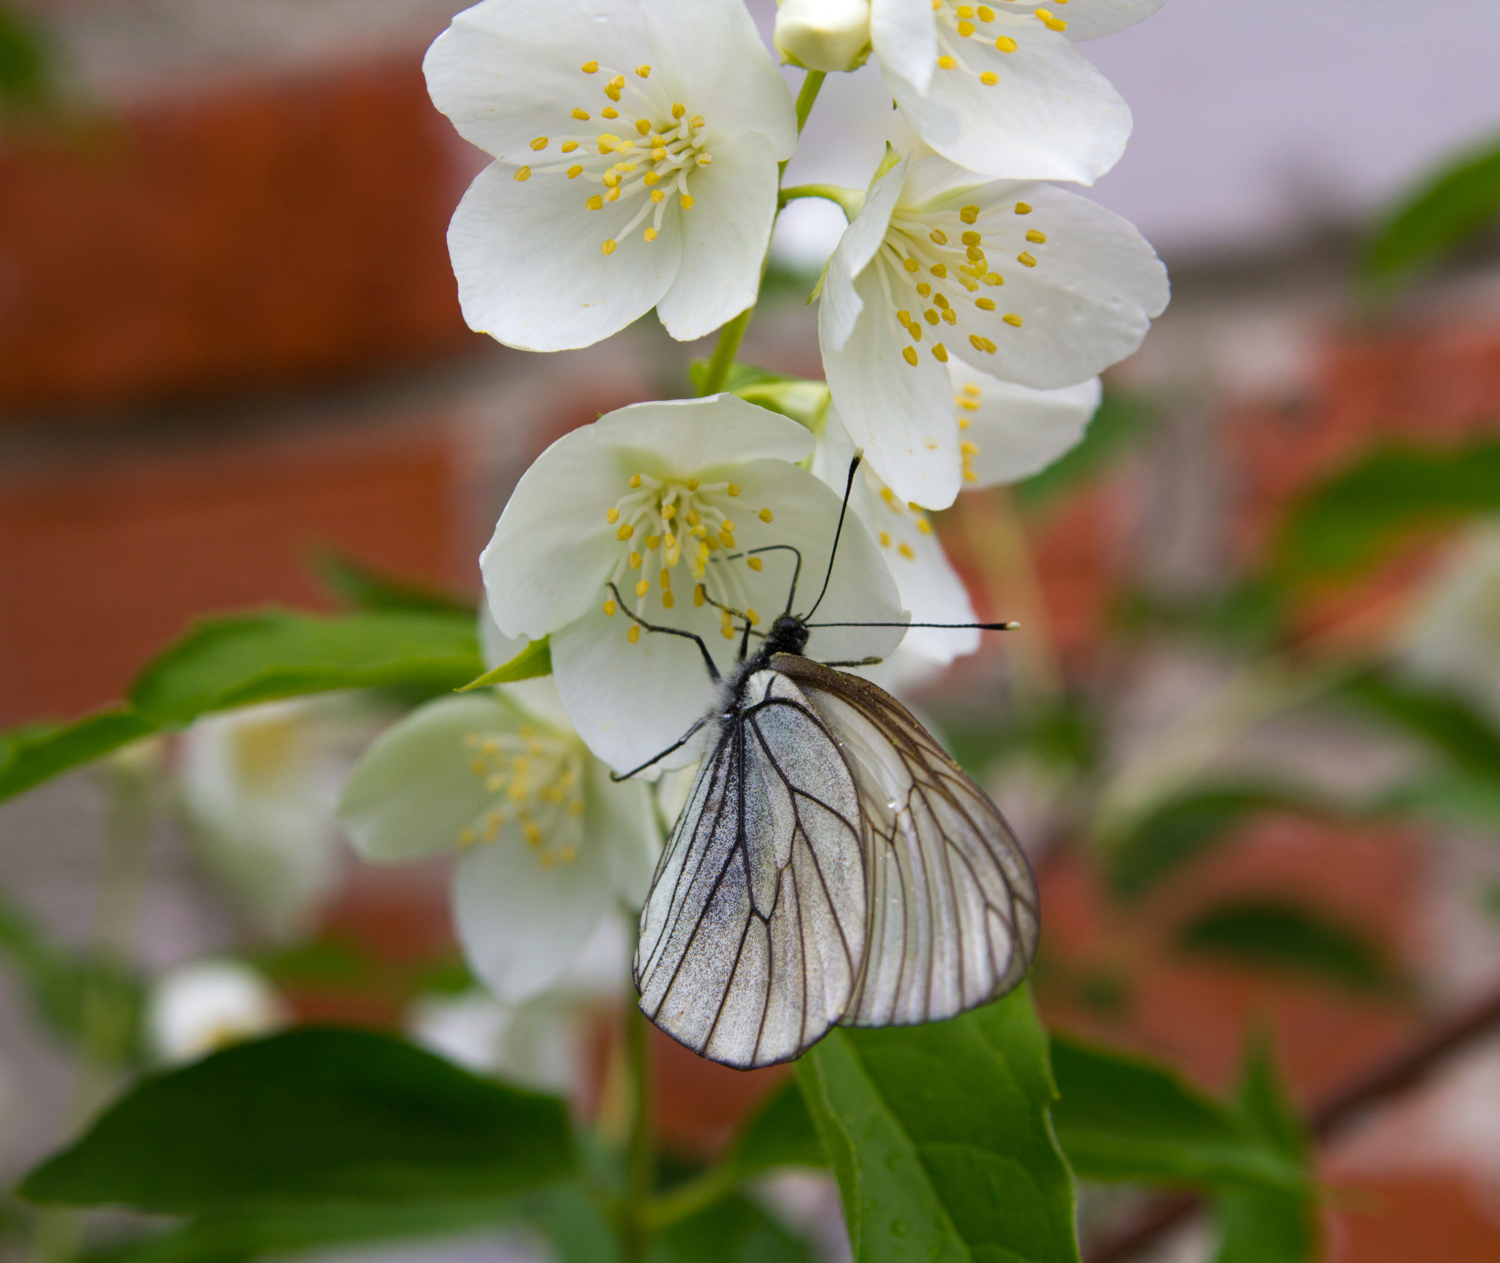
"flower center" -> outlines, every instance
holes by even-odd
[[[471,773],[482,780],[486,792],[494,797],[493,805],[476,824],[459,830],[458,843],[466,848],[480,842],[494,845],[508,826],[514,825],[543,868],[575,860],[582,840],[583,791],[582,784],[584,750],[579,741],[526,726],[513,733],[484,734],[470,731],[464,738]]]
[[[1002,0],[1001,12],[988,5],[955,4],[950,0],[932,0],[932,7],[937,19],[936,32],[939,51],[937,66],[942,70],[958,72],[977,79],[987,87],[999,83],[999,75],[993,70],[975,70],[964,56],[966,39],[990,45],[1003,54],[1015,53],[1019,46],[1016,40],[1005,32],[1007,28],[1013,29],[1025,20],[1026,9],[1016,9],[1014,0]],[[1064,32],[1068,23],[1047,9],[1038,7],[1028,11],[1051,31]],[[1054,0],[1060,6],[1069,0]]]
[[[523,182],[534,174],[558,174],[603,189],[585,196],[585,206],[592,211],[601,211],[610,203],[639,200],[634,216],[601,243],[602,254],[612,255],[619,241],[650,217],[642,236],[648,243],[658,236],[670,201],[675,195],[684,210],[691,210],[695,202],[689,190],[689,175],[713,162],[706,149],[707,125],[701,114],[689,117],[687,107],[649,86],[650,65],[637,66],[628,77],[591,60],[582,64],[580,73],[600,84],[608,103],[593,113],[583,105],[573,108],[564,134],[537,136],[529,146],[540,155],[556,146],[561,160],[518,166],[513,178]]]
[[[743,567],[758,572],[764,568],[760,557],[747,555],[736,543],[736,517],[769,523],[775,519],[770,508],[753,509],[741,501],[741,487],[731,482],[700,483],[697,479],[660,479],[639,472],[628,479],[629,490],[606,513],[607,523],[618,526],[616,537],[624,546],[610,578],[619,587],[633,571],[641,574],[633,583],[637,617],[643,618],[654,577],[663,609],[673,609],[677,600],[671,584],[679,564],[688,569],[695,608],[710,604],[721,610],[721,632],[727,640],[734,637],[731,611],[743,612],[754,624],[759,616],[749,607]],[[625,635],[630,644],[638,643],[641,628],[632,621]],[[609,617],[618,611],[612,593],[602,606]]]
[[[923,320],[938,337],[944,324],[953,328],[955,336],[966,336],[975,351],[993,355],[999,347],[985,332],[996,332],[1000,324],[1020,329],[1024,318],[1013,311],[997,316],[998,304],[981,290],[1004,286],[1004,277],[992,269],[984,247],[987,233],[992,241],[999,235],[1000,209],[969,205],[958,210],[925,212],[897,209],[875,260],[888,306],[888,313],[916,345],[924,340]],[[943,341],[933,341],[931,354],[946,364],[950,355]],[[915,344],[903,348],[905,362],[915,367],[920,361]],[[1037,266],[1038,259],[1025,249],[1016,260],[1028,269]],[[1024,234],[1029,244],[1044,244],[1046,234],[1033,228]],[[1031,215],[1033,207],[1018,201],[1013,208],[1017,216]]]

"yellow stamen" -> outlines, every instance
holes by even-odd
[[[1018,314],[1014,313],[1009,313],[1003,316],[1005,323],[1017,328],[1022,327],[1023,321],[1022,317]]]
[[[618,520],[620,515],[618,508],[611,507],[606,514],[606,522],[613,525]]]
[[[737,484],[729,483],[727,489],[727,494],[732,497],[738,497],[741,493],[741,489]]]
[[[996,305],[993,300],[985,297],[982,297],[975,300],[975,304],[979,309],[989,311],[995,310]]]
[[[995,86],[999,81],[999,75],[991,71],[981,72],[980,79],[985,86]]]
[[[938,57],[938,66],[944,69],[949,70],[955,69],[958,63],[954,57],[947,55]]]
[[[591,60],[582,64],[581,69],[584,73],[589,74],[596,73],[599,67],[597,60]]]
[[[680,203],[683,209],[688,210],[692,209],[694,205],[694,200],[689,194],[683,194],[680,198]]]
[[[567,178],[571,179],[576,178],[582,174],[583,169],[581,165],[575,165],[567,169]]]
[[[651,66],[648,64],[641,64],[634,69],[637,76],[643,79],[648,78],[651,72]]]
[[[916,366],[919,362],[917,353],[913,347],[908,346],[903,349],[903,357],[911,366]]]
[[[597,194],[589,198],[586,203],[586,208],[593,211],[601,210],[603,206],[603,198]]]
[[[980,211],[980,207],[976,205],[972,205],[961,208],[960,213],[960,217],[963,222],[968,224],[972,224],[976,223]]]
[[[529,179],[531,174],[531,170],[529,166],[522,166],[516,170],[513,178],[519,182],[523,182]]]
[[[1033,207],[1024,202],[1017,202],[1015,206],[1015,213],[1018,215],[1026,215],[1032,213]]]
[[[638,643],[640,635],[640,627],[636,624],[632,624],[627,632],[626,638],[628,643],[632,645]]]
[[[1007,36],[1001,36],[996,39],[996,50],[1006,53],[1014,53],[1018,47],[1017,41]]]
[[[615,251],[617,243],[612,239],[606,239],[601,245],[601,253],[606,256],[612,255]]]
[[[939,343],[934,345],[932,349],[934,355],[939,361],[944,363],[948,362],[949,356],[943,344]]]
[[[1017,256],[1018,261],[1028,268],[1037,266],[1037,259],[1029,252],[1024,251]]]
[[[649,580],[643,578],[636,583],[635,592],[638,598],[646,595],[649,590]]]
[[[589,112],[579,107],[575,107],[571,112],[571,116],[575,119],[581,121],[588,121],[591,116]]]
[[[768,523],[773,522],[773,512],[768,508],[763,508],[758,515],[761,521]]]
[[[616,602],[612,599],[607,599],[603,605],[603,612],[609,617],[613,617],[617,610]]]
[[[757,556],[752,556],[747,559],[747,564],[753,571],[760,572],[763,568],[763,563],[761,558]]]

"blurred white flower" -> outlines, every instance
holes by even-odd
[[[688,635],[647,633],[624,612],[701,638],[722,673],[732,668],[739,645],[729,608],[764,627],[786,607],[800,556],[799,613],[817,598],[837,528],[841,497],[795,463],[809,456],[814,437],[798,423],[725,394],[706,399],[642,404],[619,410],[556,441],[526,472],[513,494],[481,559],[490,612],[506,636],[550,637],[552,667],[562,704],[589,747],[621,773],[639,766],[679,739],[712,705],[716,692],[698,647]],[[894,583],[866,531],[846,528],[819,619],[826,622],[905,622]],[[815,630],[808,651],[830,661],[888,653],[902,637],[900,627]],[[681,766],[695,757],[687,747],[662,766]]]
[[[542,352],[587,346],[622,329],[654,308],[671,336],[688,341],[708,334],[754,302],[777,204],[778,164],[796,148],[796,122],[789,91],[740,0],[606,0],[560,5],[551,0],[486,0],[457,15],[428,52],[424,65],[431,97],[463,136],[496,159],[473,183],[453,216],[448,238],[463,313],[470,326],[510,345]]]
[[[1457,548],[1452,561],[1439,573],[1411,620],[1399,653],[1403,664],[1416,678],[1463,693],[1500,726],[1500,519],[1474,526]]]
[[[335,880],[339,856],[339,833],[335,813],[338,792],[356,749],[369,739],[371,718],[346,698],[273,702],[198,719],[183,735],[176,769],[179,800],[196,848],[213,875],[251,916],[274,934],[296,930]]]
[[[828,72],[847,71],[862,65],[869,50],[871,0],[780,0],[774,28],[774,44],[785,60],[808,69]]]
[[[458,995],[428,995],[415,1000],[407,1016],[407,1027],[416,1043],[474,1072],[491,1074],[534,1089],[573,1094],[586,1087],[589,1020],[604,1004],[618,1003],[628,978],[629,938],[622,916],[606,916],[575,962],[544,993],[523,1004],[504,1004],[483,990],[473,989]]]
[[[461,852],[453,873],[453,896],[458,935],[473,973],[507,1004],[520,1004],[551,988],[578,959],[593,934],[618,905],[639,906],[648,888],[660,842],[646,784],[616,783],[573,731],[549,678],[443,699],[419,707],[374,742],[348,781],[339,807],[355,849],[374,862],[402,862],[446,850]]]
[[[291,1018],[280,997],[261,973],[241,961],[222,959],[196,961],[170,970],[155,980],[148,997],[145,1018],[146,1035],[152,1054],[163,1063],[178,1064],[192,1061],[234,1043],[266,1035],[286,1025]]]
[[[1127,221],[1087,200],[1044,184],[1007,182],[980,183],[944,158],[899,161],[874,184],[830,261],[821,297],[819,330],[827,382],[850,436],[897,497],[935,509],[949,506],[965,481],[950,364],[980,365],[994,379],[1046,390],[1074,386],[1135,351],[1169,298],[1166,271],[1149,245]]]
[[[953,0],[871,0],[870,38],[888,87],[902,112],[925,143],[955,163],[993,178],[1056,179],[1091,183],[1118,162],[1131,130],[1130,110],[1111,84],[1074,47],[1072,42],[1108,34],[1150,16],[1164,0],[1009,0],[990,5],[957,3]]]

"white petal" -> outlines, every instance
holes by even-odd
[[[727,393],[704,398],[634,404],[607,414],[591,427],[601,445],[632,452],[639,457],[649,452],[660,463],[649,471],[660,477],[670,472],[684,477],[749,460],[768,458],[797,463],[809,454],[815,441],[805,428],[785,416],[762,409]]]
[[[907,161],[903,160],[872,185],[861,210],[843,234],[831,258],[820,300],[820,341],[824,347],[842,350],[852,334],[864,304],[856,289],[856,281],[869,265],[884,241],[892,214],[901,197]]]
[[[654,0],[645,10],[646,35],[655,55],[654,75],[660,74],[668,92],[706,120],[711,140],[757,132],[767,138],[774,160],[789,158],[797,144],[795,112],[790,92],[741,0]]]
[[[716,693],[697,645],[684,637],[643,632],[633,646],[626,638],[631,624],[622,611],[609,618],[596,600],[583,618],[552,635],[552,656],[559,693],[580,735],[600,758],[622,773],[644,763],[681,737],[713,704]],[[840,498],[810,473],[781,461],[759,460],[732,467],[732,477],[741,485],[745,516],[736,522],[735,536],[740,550],[789,543],[801,553],[803,567],[793,607],[797,613],[811,606],[820,590],[839,516]],[[847,522],[826,596],[816,621],[905,622],[894,583],[865,529]],[[739,640],[722,637],[719,612],[711,605],[696,607],[680,567],[672,609],[664,608],[654,582],[641,616],[655,624],[696,632],[703,640],[723,675],[735,664]],[[787,606],[796,557],[780,552],[765,554],[761,573],[732,566],[732,588],[757,615],[762,629]],[[807,652],[821,658],[843,660],[888,652],[901,639],[899,628],[822,629],[813,633]],[[662,762],[663,768],[682,767],[696,755],[690,748]],[[774,511],[770,524],[755,515],[761,506]]]
[[[585,201],[601,187],[555,173],[536,172],[529,180],[516,181],[511,170],[495,163],[480,173],[462,199],[449,226],[448,241],[464,317],[469,326],[521,350],[552,351],[585,347],[616,333],[650,310],[673,284],[681,258],[681,241],[675,217],[665,216],[659,239],[647,243],[638,228],[618,240],[613,254],[603,255],[601,245],[621,232],[639,208],[639,196],[625,196],[597,211],[586,210]]]
[[[619,452],[599,442],[598,425],[582,427],[556,441],[526,471],[507,503],[490,543],[479,558],[488,602],[494,620],[506,635],[536,639],[580,616],[605,581],[619,554],[614,529],[604,517],[631,471],[621,469]]]
[[[479,614],[479,638],[483,660],[487,669],[491,670],[511,660],[523,650],[529,642],[524,638],[507,637],[500,630],[489,608],[488,602],[483,602]]]
[[[851,507],[875,538],[896,582],[902,605],[911,613],[913,622],[972,623],[978,620],[962,580],[951,565],[925,513],[915,511],[897,497],[883,498],[879,492],[884,485],[869,468],[857,479]],[[908,631],[900,649],[943,664],[978,649],[981,635],[977,629],[956,630],[917,628]],[[841,491],[853,445],[835,409],[830,407],[814,463],[814,471],[835,489]],[[917,523],[927,522],[925,532]]]
[[[543,865],[536,853],[514,836],[503,832],[497,843],[477,846],[466,852],[454,870],[453,893],[457,931],[471,969],[504,1003],[520,1003],[542,992],[560,976],[578,956],[609,906],[610,890],[605,838],[586,837],[573,862]]]
[[[826,304],[820,312],[820,339],[828,384],[848,432],[877,473],[902,499],[941,509],[951,504],[960,489],[956,420],[947,368],[932,356],[929,343],[921,343],[916,367],[903,358],[904,347],[913,344],[897,326],[873,266],[860,275],[855,287],[864,307],[843,349],[836,349],[825,332]]]
[[[882,65],[911,85],[919,93],[926,93],[933,76],[938,53],[934,19],[930,0],[872,0],[870,26],[872,48]]]
[[[998,347],[997,353],[980,357],[965,340],[954,340],[959,356],[997,377],[1042,389],[1077,384],[1135,351],[1170,298],[1165,266],[1131,223],[1083,197],[1047,185],[995,183],[978,192],[985,209],[978,218],[992,265],[1004,275],[1004,286],[987,291],[1000,305],[994,313],[967,312],[965,322],[981,329]],[[1011,250],[1027,250],[1037,261],[1036,267],[1019,266]],[[1032,246],[1023,235],[1026,229],[1042,230],[1046,244]],[[1000,316],[1007,311],[1023,317],[1022,328],[1006,326]],[[1017,201],[1033,206],[1033,213],[1019,217],[1012,209]],[[951,197],[947,204],[955,207],[970,194]]]
[[[1064,7],[1051,7],[1050,12],[1067,22],[1066,36],[1078,42],[1110,34],[1152,16],[1166,0],[1087,0],[1075,0],[1074,4]],[[1030,10],[1050,4],[1056,6],[1058,0],[1020,0],[1014,8]]]
[[[1038,390],[999,380],[964,364],[952,363],[952,379],[956,395],[968,386],[980,392],[971,398],[979,408],[961,414],[971,423],[961,436],[980,449],[968,459],[975,478],[964,481],[967,488],[978,488],[1017,482],[1047,467],[1079,443],[1099,405],[1103,388],[1098,378],[1055,390]]]
[[[937,70],[925,94],[882,61],[886,82],[903,113],[926,144],[959,165],[991,177],[1070,180],[1090,184],[1118,162],[1131,131],[1131,111],[1109,82],[1063,35],[1046,29],[1038,20],[1007,25],[1006,33],[1020,45],[1014,53],[1001,53],[989,42],[976,39],[959,40],[964,61],[971,69]],[[988,71],[1000,76],[997,83],[985,86],[977,76]]]
[[[589,760],[585,826],[588,837],[607,839],[606,852],[611,885],[617,899],[633,910],[639,909],[645,900],[659,856],[662,842],[651,798],[651,788],[643,779],[617,783],[611,780],[608,768],[597,760]]]
[[[596,0],[560,6],[553,0],[487,0],[459,13],[429,49],[423,64],[429,91],[437,108],[449,117],[462,136],[492,155],[523,164],[530,159],[529,143],[538,136],[553,136],[570,127],[568,116],[573,106],[597,107],[601,80],[581,72],[582,62],[592,59],[627,70],[649,59],[638,5],[628,0]]]
[[[515,708],[491,692],[441,699],[418,708],[379,737],[358,764],[344,790],[338,811],[354,848],[367,859],[384,862],[405,861],[456,845],[460,829],[472,827],[491,805],[493,796],[469,766],[474,756],[465,739],[472,733],[484,735],[515,731],[523,721]]]
[[[712,165],[698,168],[688,181],[694,204],[690,210],[681,209],[675,199],[670,214],[678,220],[681,243],[681,265],[671,289],[657,303],[657,314],[672,337],[687,342],[707,335],[751,305],[757,296],[777,202],[777,161],[766,139],[753,133],[711,145]]]

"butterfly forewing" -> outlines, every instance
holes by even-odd
[[[796,655],[776,655],[771,666],[795,682],[839,740],[857,783],[865,839],[869,905],[866,957],[850,1005],[840,1020],[847,1025],[875,1026],[913,1024],[950,1017],[1005,993],[1022,978],[1034,953],[1039,925],[1034,879],[1015,838],[990,800],[903,705],[872,683]]]
[[[745,1068],[787,1060],[817,1041],[849,1008],[865,953],[867,913],[860,796],[852,770],[823,720],[795,684],[775,671],[762,671],[749,681],[736,711],[726,717],[670,839],[643,913],[635,971],[644,1013],[675,1038],[713,1060]]]

